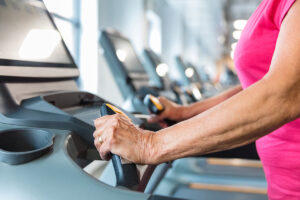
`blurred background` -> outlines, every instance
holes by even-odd
[[[127,111],[136,125],[149,130],[156,131],[175,123],[167,119],[165,124],[148,124],[147,120],[151,113],[159,114],[164,108],[152,96],[164,96],[181,105],[201,101],[239,84],[234,63],[234,51],[249,18],[261,1],[257,0],[88,0],[44,0],[80,71],[80,76],[74,80],[45,80],[37,73],[39,80],[23,82],[16,78],[16,83],[8,81],[3,89],[0,83],[1,94],[4,100],[0,107],[6,114],[10,108],[30,122],[31,113],[28,108],[54,113],[65,114],[68,120],[75,118],[67,127],[62,127],[62,122],[57,124],[49,123],[51,128],[58,127],[62,129],[74,126],[75,132],[88,139],[88,143],[94,143],[87,130],[94,131],[93,120],[100,116],[99,107],[104,101],[93,95],[94,94]],[[227,151],[176,160],[158,165],[150,179],[148,175],[143,182],[149,182],[144,193],[192,199],[231,200],[236,199],[241,200],[246,199],[267,200],[267,184],[262,166],[256,151],[255,142],[242,147]],[[43,12],[31,12],[31,9],[36,10],[36,5],[27,6],[32,0],[12,0],[0,0],[2,27],[9,27],[24,38],[18,57],[38,60],[45,57],[38,54],[54,50],[60,39],[57,31],[44,28]],[[98,153],[74,134],[70,135],[65,143],[61,143],[73,160],[86,172],[102,182],[115,187],[117,183],[113,163],[99,160]],[[54,68],[54,75],[64,72],[78,73],[78,69]],[[27,15],[32,17],[29,25],[24,28],[29,33],[14,30],[20,25],[26,25]],[[7,31],[2,43],[10,47],[14,40],[5,40],[6,36],[10,39],[12,33]],[[57,55],[64,57],[64,51],[58,48],[53,57]],[[213,126],[218,124],[212,117],[208,125]],[[133,180],[140,174],[134,172],[129,174]],[[76,81],[81,89],[91,93],[78,92]],[[9,100],[14,100],[22,105],[18,110],[14,102]],[[58,66],[71,67],[66,63],[59,63]],[[12,67],[8,71],[20,72]],[[41,19],[40,27],[34,28]],[[36,98],[40,92],[43,98]],[[44,40],[51,45],[43,45]],[[77,119],[81,121],[86,123],[78,124]],[[27,109],[19,111],[23,106]],[[63,136],[57,140],[65,140]],[[58,94],[52,93],[59,90]],[[229,110],[227,115],[232,115]],[[10,89],[8,94],[6,87]]]
[[[86,1],[76,0],[45,0],[46,5],[54,17],[55,21],[63,36],[76,62],[80,68],[81,73],[80,86],[83,89],[103,96],[114,103],[121,104],[124,100],[119,93],[118,89],[106,62],[103,56],[103,51],[99,42],[99,35],[101,30],[109,28],[113,28],[119,31],[131,40],[137,53],[140,55],[143,48],[148,47],[157,53],[169,67],[170,76],[174,79],[178,78],[178,72],[172,68],[175,66],[175,56],[179,55],[195,66],[197,70],[207,73],[214,84],[222,84],[222,81],[227,81],[224,71],[228,68],[235,73],[233,60],[233,53],[241,33],[248,19],[259,4],[261,0],[180,0],[90,0]],[[111,87],[102,87],[106,85]]]

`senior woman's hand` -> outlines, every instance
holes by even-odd
[[[150,119],[149,120],[150,124],[152,122],[159,122],[164,120],[165,119],[173,120],[178,122],[183,120],[182,113],[183,115],[184,106],[182,106],[171,101],[164,97],[158,97],[159,100],[162,105],[163,105],[164,109],[160,114],[156,115],[152,115]]]
[[[125,159],[134,163],[143,164],[149,164],[153,163],[153,155],[152,157],[154,151],[153,138],[154,133],[149,131],[143,130],[137,127],[129,121],[126,117],[121,114],[115,114],[102,117],[95,120],[94,123],[96,129],[93,135],[95,139],[94,143],[102,159],[106,160],[110,160],[110,153],[118,155]]]

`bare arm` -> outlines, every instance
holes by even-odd
[[[214,97],[207,99],[206,100],[194,103],[187,106],[182,111],[182,120],[188,119],[197,115],[219,104],[241,91],[242,91],[242,89],[241,85],[238,85]]]
[[[152,152],[154,159],[149,161],[157,163],[193,155],[199,155],[233,148],[250,143],[276,129],[286,123],[298,118],[300,115],[300,49],[300,24],[298,20],[300,17],[300,2],[297,0],[283,22],[277,43],[270,70],[266,76],[255,84],[224,102],[201,114],[195,117],[169,128],[159,131],[157,135],[153,135],[154,152]]]
[[[200,114],[190,119],[156,133],[141,130],[118,115],[104,117],[100,118],[95,121],[96,130],[94,134],[95,140],[95,144],[103,159],[111,152],[136,163],[153,164],[193,155],[199,155],[224,150],[241,146],[254,141],[259,138],[278,128],[284,124],[300,117],[300,33],[300,1],[296,1],[283,21],[270,68],[266,76],[261,80],[247,89],[242,91],[223,102]],[[102,138],[104,142],[99,142],[98,137]]]
[[[157,116],[153,116],[152,121],[162,120],[167,118],[168,119],[174,120],[179,122],[180,121],[186,120],[199,114],[213,107],[222,102],[241,91],[242,87],[238,85],[214,97],[201,101],[186,106],[182,106],[174,103],[170,101],[163,97],[159,97],[160,102],[164,105],[165,109],[161,114]]]

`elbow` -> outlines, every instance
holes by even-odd
[[[285,121],[288,122],[292,121],[300,117],[300,80],[296,81],[291,79],[290,80],[284,79],[280,79],[278,76],[276,79],[273,77],[269,77],[267,76],[263,78],[263,80],[267,86],[268,93],[273,96],[276,103],[274,111],[279,110],[281,110],[283,116]]]
[[[287,86],[280,96],[280,100],[281,104],[285,109],[285,112],[287,120],[288,121],[292,121],[300,117],[300,83],[299,85],[295,85],[288,87]]]
[[[300,97],[296,97],[293,95],[287,95],[286,100],[286,105],[287,103],[286,109],[287,107],[287,116],[288,114],[287,119],[288,121],[292,121],[300,117]]]

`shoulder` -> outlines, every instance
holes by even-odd
[[[282,23],[286,16],[289,12],[290,10],[297,0],[272,0],[274,3],[275,4],[274,7],[276,10],[274,10],[274,21],[278,28],[280,28]]]

